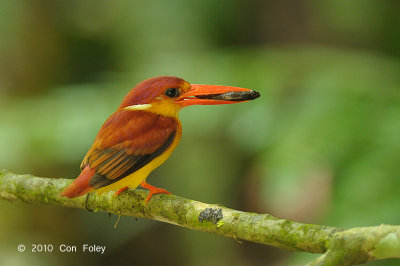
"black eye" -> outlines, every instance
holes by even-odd
[[[170,88],[166,90],[165,93],[166,96],[172,98],[179,96],[180,92],[179,93],[179,89],[175,88]]]

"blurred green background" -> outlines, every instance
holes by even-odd
[[[383,0],[273,1],[242,0],[162,1],[58,1],[50,0],[14,1],[0,0],[0,167],[21,174],[28,173],[43,177],[74,178],[78,176],[80,163],[103,122],[117,107],[125,94],[140,81],[157,75],[176,75],[192,83],[229,85],[251,88],[261,92],[262,97],[252,102],[235,105],[192,107],[181,112],[184,133],[181,143],[168,161],[149,176],[148,181],[179,196],[247,211],[261,212],[298,221],[342,227],[349,227],[400,223],[400,2]],[[116,216],[57,207],[0,202],[0,265],[106,265],[111,264],[156,265],[301,265],[317,256],[304,253],[292,253],[248,242],[239,243],[231,239],[147,220],[122,217],[115,229]],[[63,254],[56,249],[63,243],[69,245],[95,244],[107,246],[105,255]],[[19,253],[16,246],[21,243],[29,248],[33,243],[54,244],[55,250],[52,254]],[[399,265],[399,260],[373,262],[368,265]]]

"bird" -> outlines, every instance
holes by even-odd
[[[236,103],[248,101],[260,97],[259,93],[253,90],[243,88],[226,86],[191,84],[183,79],[173,76],[159,76],[144,80],[137,85],[126,95],[117,109],[104,123],[100,129],[91,147],[81,163],[81,173],[60,195],[70,198],[82,196],[93,191],[100,193],[115,191],[115,196],[130,188],[142,187],[150,191],[145,203],[149,201],[152,196],[159,193],[172,194],[166,190],[147,184],[146,179],[151,172],[165,162],[179,143],[182,135],[182,126],[178,116],[182,108],[193,105],[215,105]]]

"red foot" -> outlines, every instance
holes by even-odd
[[[171,195],[173,194],[169,192],[164,189],[158,188],[153,186],[149,184],[144,181],[140,184],[143,188],[145,188],[151,191],[150,192],[145,202],[146,205],[148,201],[149,201],[153,194],[157,194],[161,193],[166,194],[171,194]]]
[[[118,196],[119,194],[128,189],[128,187],[124,187],[118,190],[114,193],[114,197]]]

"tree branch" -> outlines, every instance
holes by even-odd
[[[128,190],[114,198],[112,193],[101,194],[91,193],[86,203],[86,197],[70,199],[60,196],[61,191],[73,180],[65,179],[56,179],[35,177],[30,175],[17,175],[2,169],[0,173],[0,198],[13,202],[20,201],[27,203],[36,203],[56,205],[62,207],[85,208],[120,215],[146,218],[177,225],[195,230],[203,231],[273,246],[292,251],[302,251],[324,254],[313,261],[308,265],[351,265],[363,263],[371,260],[395,257],[400,257],[400,226],[385,225],[344,229],[311,224],[304,224],[284,219],[280,219],[267,214],[260,214],[243,212],[212,204],[208,204],[171,195],[155,195],[145,206],[144,202],[149,192],[142,190]]]

